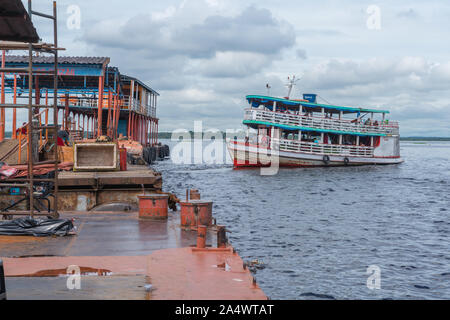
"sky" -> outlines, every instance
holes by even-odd
[[[300,78],[291,97],[298,98],[304,93],[317,93],[320,97],[319,101],[339,105],[386,109],[391,110],[390,119],[400,121],[402,136],[450,136],[450,40],[450,1],[403,1],[320,0],[316,1],[288,0],[281,1],[267,0],[252,1],[234,0],[171,0],[167,1],[147,0],[59,0],[59,42],[69,56],[107,56],[111,58],[111,65],[119,67],[122,73],[137,77],[160,93],[157,114],[160,119],[160,131],[179,129],[193,130],[195,120],[202,120],[204,129],[241,129],[244,110],[247,106],[245,96],[251,94],[267,94],[266,83],[271,85],[271,95],[285,97],[287,77],[294,75]],[[42,39],[50,42],[52,34],[51,24],[36,17],[35,24]],[[51,12],[51,0],[34,1],[37,10]]]

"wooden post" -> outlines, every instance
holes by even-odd
[[[39,151],[40,143],[42,138],[41,131],[36,129],[40,124],[40,117],[37,118],[39,119],[33,119],[31,124],[29,124],[28,128],[29,132],[33,126],[33,131],[31,137],[32,157],[32,162],[35,163],[39,162]]]
[[[102,114],[104,86],[104,77],[100,75],[99,80],[98,100],[98,114],[97,118],[98,122],[97,127],[97,135],[99,138],[102,134]]]

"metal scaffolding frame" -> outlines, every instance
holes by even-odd
[[[0,68],[0,73],[4,79],[6,73],[24,74],[28,76],[29,95],[28,96],[28,105],[10,104],[0,104],[0,109],[28,108],[27,148],[28,158],[28,171],[27,178],[23,179],[9,179],[1,181],[0,186],[7,187],[28,188],[28,204],[29,210],[25,211],[0,211],[0,216],[50,216],[54,218],[59,218],[58,207],[58,174],[59,156],[57,139],[58,135],[58,102],[57,98],[58,82],[58,50],[62,50],[58,48],[57,19],[57,10],[56,1],[53,1],[53,14],[49,15],[32,10],[31,0],[28,0],[28,12],[31,22],[33,15],[52,20],[53,21],[54,37],[53,44],[41,43],[19,43],[13,42],[0,43],[0,50],[28,50],[28,68]],[[34,143],[33,134],[35,130],[42,130],[41,122],[38,126],[33,125],[33,121],[35,108],[52,108],[48,106],[33,104],[33,76],[43,72],[33,71],[33,52],[42,52],[54,55],[54,69],[51,73],[54,78],[54,82],[53,125],[44,127],[47,129],[53,129],[53,139],[55,154],[54,160],[48,161],[45,164],[54,164],[54,176],[50,179],[40,179],[34,178],[33,170],[36,164],[33,158]],[[52,213],[44,212],[36,213],[34,208],[35,200],[34,184],[42,182],[53,183],[53,189],[54,203]],[[40,94],[40,90],[36,90],[35,95]],[[21,141],[19,141],[19,148],[21,148]]]

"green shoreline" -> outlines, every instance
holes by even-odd
[[[401,136],[400,141],[409,141],[422,142],[420,141],[427,142],[435,142],[450,141],[450,137],[426,137],[416,136],[412,136],[410,137],[402,137]],[[158,134],[158,138],[161,139],[171,139],[172,135],[172,132],[159,132]],[[11,136],[11,132],[6,132],[5,134],[6,138],[10,138]],[[190,133],[192,137],[193,132],[191,130]],[[225,138],[225,134],[224,132],[224,136]]]

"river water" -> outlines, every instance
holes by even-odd
[[[266,294],[273,299],[450,299],[450,161],[450,142],[425,143],[403,142],[400,150],[406,162],[402,165],[331,168],[280,169],[276,176],[262,176],[258,169],[233,171],[231,164],[175,164],[171,161],[161,162],[154,167],[163,173],[165,190],[174,192],[180,197],[184,197],[186,188],[200,189],[203,199],[214,200],[214,216],[219,224],[227,226],[232,232],[229,236],[231,242],[244,260],[258,259],[266,268],[257,271],[255,277]],[[380,273],[367,272],[368,266],[374,266]],[[373,289],[373,284],[379,284],[381,289]],[[175,142],[163,141],[173,147]]]

